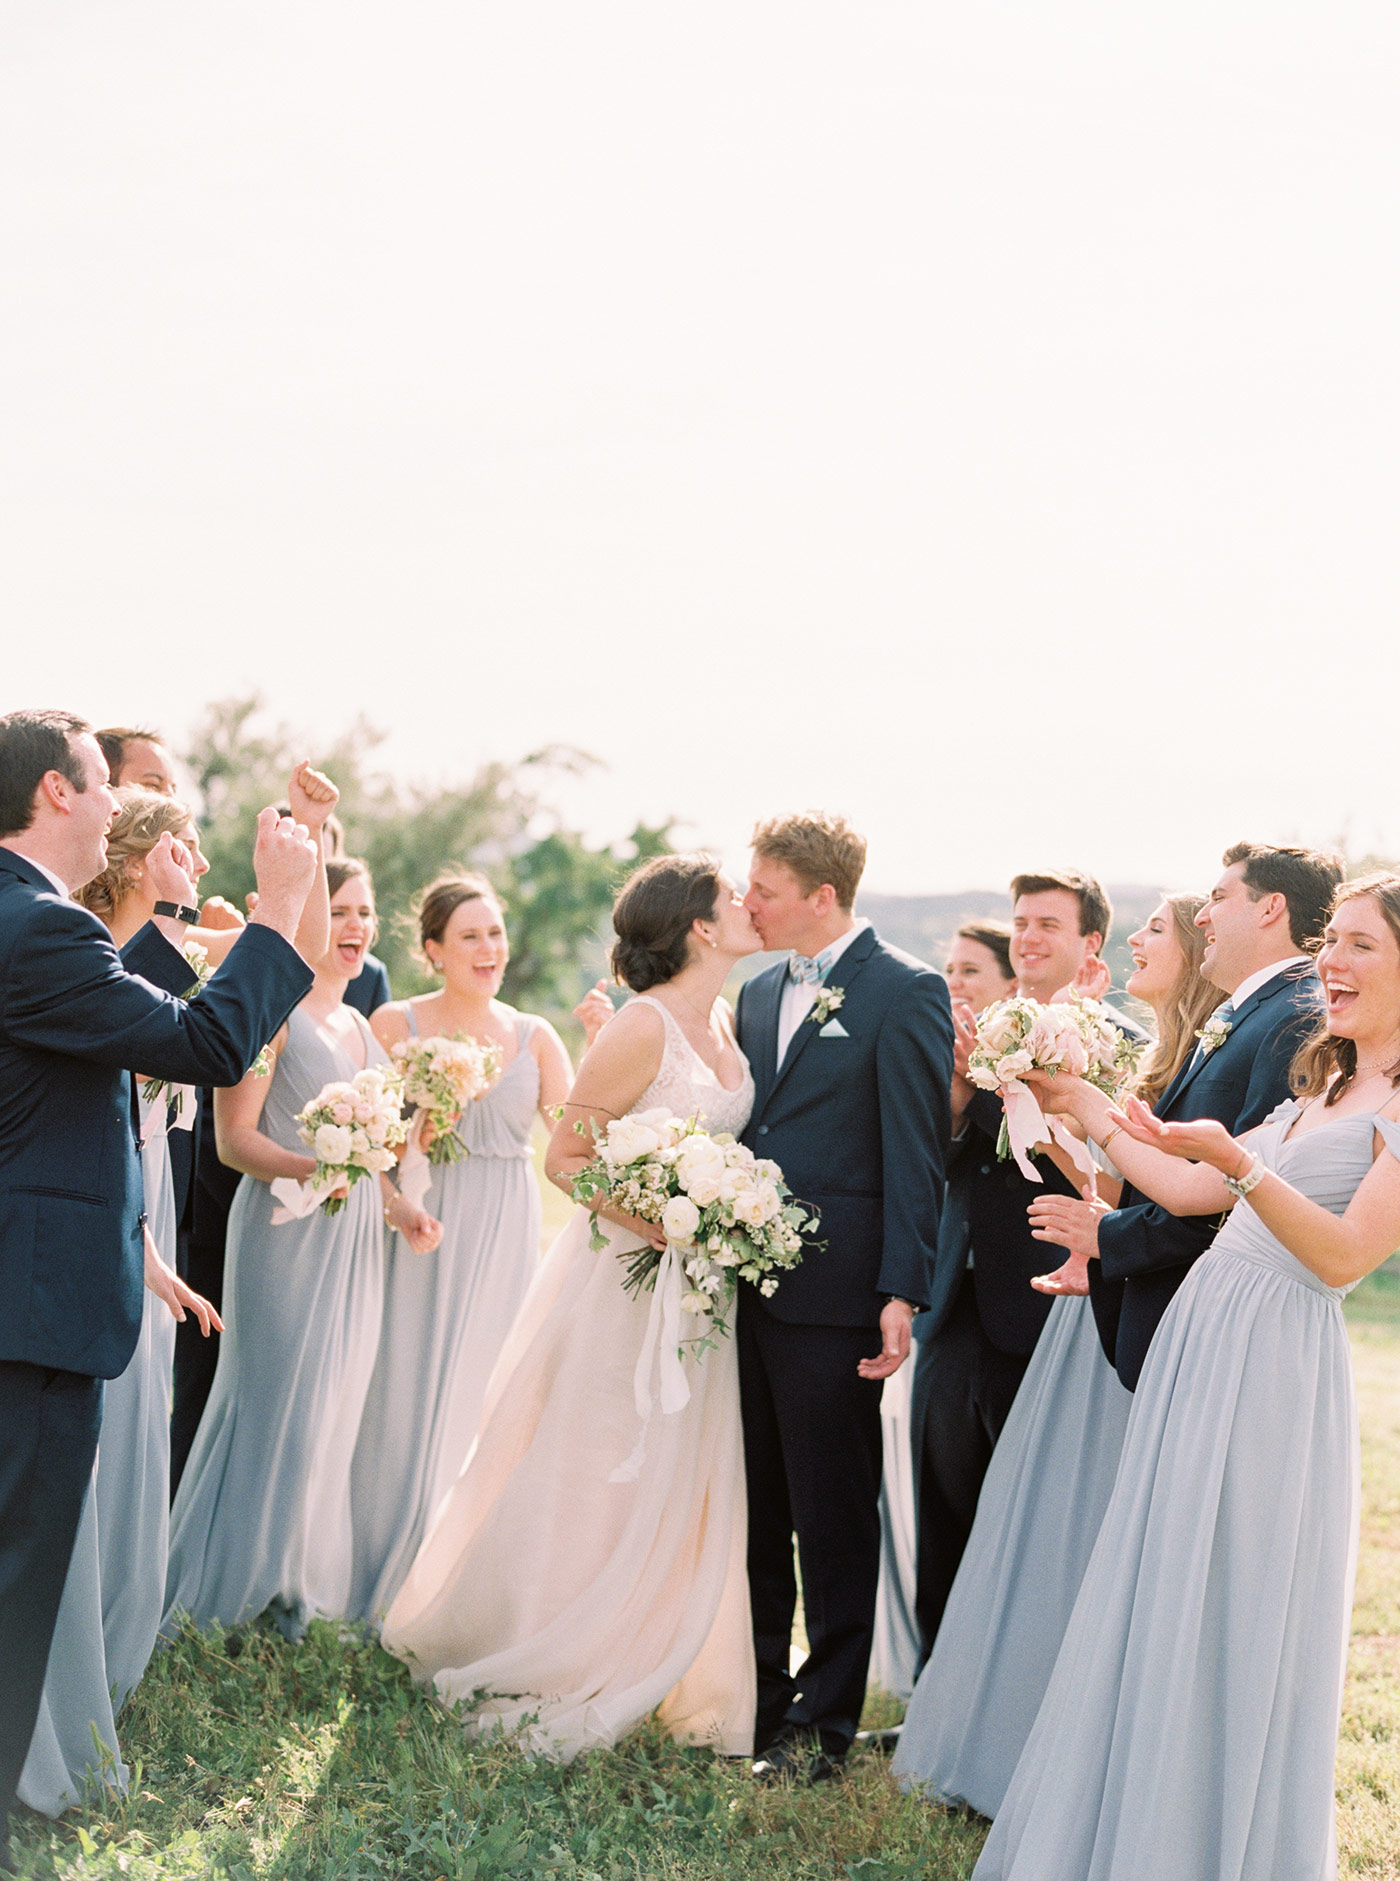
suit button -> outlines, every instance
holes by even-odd
[[[766,1135],[769,1131],[769,1126],[765,1125],[760,1125],[758,1128],[758,1135]]]
[[[148,1215],[143,1210],[138,1217],[138,1225],[145,1227],[148,1223]]]
[[[988,1176],[991,1172],[991,1165],[982,1165],[980,1171],[983,1176]]]

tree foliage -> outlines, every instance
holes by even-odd
[[[512,764],[487,763],[460,785],[436,789],[401,784],[371,763],[383,735],[362,718],[322,750],[291,726],[270,722],[260,697],[220,700],[208,707],[185,756],[204,800],[200,837],[212,868],[205,886],[241,906],[253,886],[252,845],[256,815],[266,804],[284,802],[291,768],[308,754],[339,786],[348,851],[367,860],[373,876],[381,924],[375,951],[386,961],[397,996],[425,989],[433,982],[414,956],[413,900],[441,869],[458,865],[485,871],[507,902],[512,955],[502,996],[525,1009],[562,1021],[603,964],[612,898],[636,862],[669,849],[671,824],[637,825],[623,841],[606,848],[590,847],[558,808],[570,780],[585,774],[599,762],[571,746],[548,746]]]

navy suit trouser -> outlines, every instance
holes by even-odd
[[[9,1817],[39,1711],[52,1636],[98,1442],[103,1404],[103,1381],[89,1376],[16,1361],[0,1361],[0,1853],[7,1846]]]
[[[917,1538],[915,1611],[921,1638],[921,1666],[930,1654],[974,1522],[983,1480],[1031,1356],[1003,1353],[986,1336],[977,1307],[972,1272],[966,1272],[953,1307],[939,1331],[919,1342],[912,1389],[911,1420]]]
[[[879,1332],[868,1328],[790,1324],[773,1317],[747,1288],[740,1301],[737,1332],[748,1495],[748,1565],[758,1684],[755,1742],[759,1753],[784,1729],[817,1736],[828,1754],[844,1755],[859,1725],[872,1646],[881,1543],[879,1496],[882,1472],[881,1383],[859,1378],[856,1365],[879,1351]],[[798,1589],[793,1560],[796,1534],[808,1655],[795,1678],[788,1672]]]

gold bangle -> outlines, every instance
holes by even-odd
[[[1115,1123],[1112,1128],[1100,1142],[1099,1147],[1102,1152],[1106,1152],[1108,1144],[1113,1140],[1114,1136],[1123,1132],[1124,1125]]]

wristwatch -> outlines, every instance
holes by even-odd
[[[167,901],[157,901],[154,905],[153,912],[155,916],[176,920],[188,925],[198,924],[199,912],[198,908]]]
[[[1249,1166],[1242,1177],[1236,1178],[1222,1172],[1222,1179],[1228,1191],[1238,1199],[1245,1199],[1267,1172],[1266,1167],[1261,1158],[1252,1154]]]

